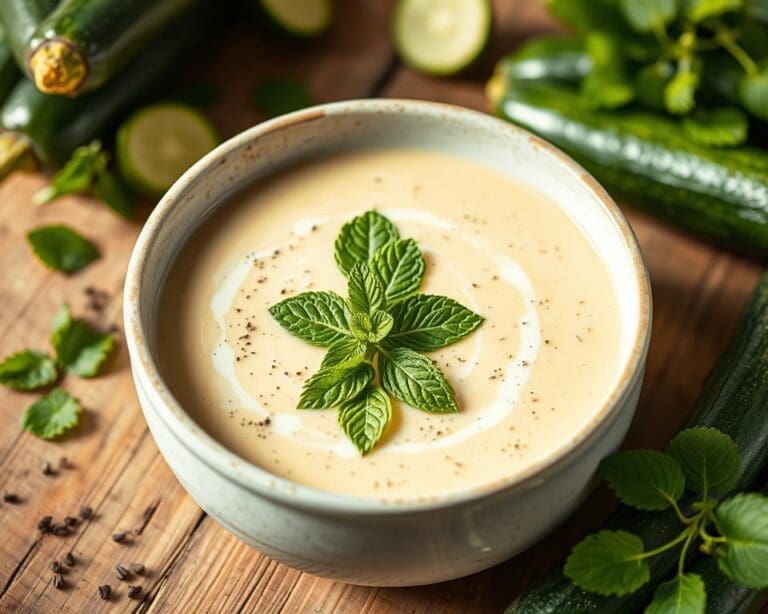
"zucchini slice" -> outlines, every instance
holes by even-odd
[[[270,22],[274,26],[279,30],[291,35],[301,37],[316,36],[326,31],[332,22],[333,8],[331,0],[257,0],[258,7]]]

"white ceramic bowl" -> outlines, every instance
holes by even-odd
[[[627,222],[605,191],[579,166],[551,146],[523,130],[482,113],[440,104],[398,100],[362,100],[321,105],[262,123],[227,141],[197,163],[168,191],[150,217],[137,242],[129,266],[125,288],[125,331],[138,398],[156,443],[175,475],[200,506],[229,531],[274,559],[301,570],[347,582],[381,586],[417,585],[452,579],[488,568],[527,548],[569,516],[589,491],[598,461],[618,447],[630,424],[640,391],[650,331],[650,289],[641,254]],[[600,408],[594,420],[535,467],[486,491],[447,496],[426,503],[414,501],[381,502],[320,491],[279,478],[233,454],[204,432],[181,408],[162,379],[156,360],[156,307],[167,272],[188,237],[232,192],[293,162],[338,148],[387,147],[423,147],[469,158],[536,189],[560,204],[585,232],[612,271],[622,314],[621,377],[608,402]]]

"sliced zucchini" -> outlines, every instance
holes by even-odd
[[[291,35],[303,37],[319,35],[327,30],[332,22],[333,8],[331,0],[254,0],[262,12],[276,28]]]
[[[436,75],[451,75],[460,72],[475,62],[485,49],[492,31],[492,10],[489,0],[400,0],[395,9],[393,26],[394,42],[398,54],[405,63],[419,71]]]

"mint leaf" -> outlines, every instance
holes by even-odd
[[[323,409],[335,407],[346,401],[350,401],[359,395],[374,378],[374,371],[372,366],[366,362],[357,365],[347,366],[343,365],[332,367],[322,368],[309,379],[305,384],[299,400],[298,409]]]
[[[706,592],[704,582],[698,574],[688,573],[677,576],[674,580],[660,583],[655,591],[653,600],[646,610],[644,614],[704,614],[706,607]]]
[[[687,0],[686,14],[693,22],[698,22],[715,17],[719,17],[725,13],[737,10],[743,8],[743,0]]]
[[[371,263],[372,270],[378,275],[383,287],[386,305],[391,305],[418,291],[422,283],[425,270],[425,261],[417,245],[413,239],[392,241],[380,248],[376,253]]]
[[[691,71],[680,71],[675,74],[666,85],[664,93],[664,97],[666,109],[671,113],[676,114],[685,114],[692,110],[695,103],[695,94],[699,84],[699,75]]]
[[[301,109],[312,105],[312,98],[308,87],[304,82],[293,79],[282,79],[268,79],[257,83],[253,90],[252,99],[254,106],[265,115],[270,118]]]
[[[677,0],[619,0],[619,5],[630,25],[637,31],[642,33],[647,32],[651,32],[654,28],[663,26],[669,23],[677,14],[679,8]]]
[[[355,338],[347,337],[332,344],[325,355],[321,364],[321,368],[353,363],[354,365],[360,362],[364,359],[367,344]]]
[[[679,462],[685,475],[687,487],[694,492],[717,496],[725,495],[736,486],[741,466],[740,455],[736,445],[732,439],[715,428],[700,427],[683,430],[672,439],[667,449],[667,453]]]
[[[589,535],[574,547],[565,564],[564,573],[575,584],[586,591],[605,596],[614,595],[620,596],[634,592],[651,578],[647,561],[640,558],[644,550],[643,542],[637,535],[624,531],[612,531],[604,530],[595,534]]]
[[[64,391],[58,388],[54,388],[46,395],[34,402],[24,413],[21,425],[23,429],[43,439],[52,439],[78,424],[81,408],[79,402]]]
[[[653,450],[631,450],[617,453],[604,459],[599,466],[599,473],[609,484],[623,503],[642,510],[664,510],[681,497],[685,488],[685,479],[679,463],[667,454]]]
[[[326,347],[349,336],[349,331],[344,300],[336,294],[331,292],[306,292],[287,299],[269,308],[269,312],[278,323],[287,331],[306,342],[317,346]]]
[[[407,348],[395,348],[391,350],[383,351],[379,354],[379,372],[382,386],[389,394],[413,407],[432,413],[450,413],[458,411],[454,391],[439,369],[427,358]]]
[[[637,101],[643,106],[658,111],[662,111],[666,110],[664,95],[667,85],[674,73],[671,63],[667,62],[658,62],[644,66],[635,75],[635,89]]]
[[[748,119],[743,112],[735,108],[724,108],[711,110],[698,110],[691,115],[682,119],[682,131],[692,140],[705,146],[723,147],[740,145],[746,141],[748,132]]]
[[[364,391],[353,400],[345,402],[339,407],[338,420],[343,430],[349,438],[363,455],[367,454],[380,439],[387,425],[391,419],[391,404],[387,395],[377,387],[372,384],[366,387]]]
[[[57,376],[57,371],[54,361],[44,353],[33,350],[24,350],[8,357],[0,363],[0,383],[13,389],[25,391],[32,390],[46,386],[54,382]]]
[[[390,310],[395,322],[387,338],[387,343],[421,352],[428,352],[437,350],[457,342],[470,333],[483,323],[484,319],[452,299],[441,296],[423,294],[409,297]]]
[[[27,238],[36,256],[50,269],[67,273],[73,273],[82,269],[99,256],[99,252],[95,245],[67,226],[61,225],[40,226],[27,234]]]
[[[76,148],[67,163],[52,177],[50,185],[40,190],[35,194],[34,199],[38,204],[44,204],[67,194],[79,194],[86,193],[90,188],[95,178],[97,172],[106,168],[108,161],[108,155],[102,151],[100,141],[95,140],[89,144]]]
[[[621,45],[614,38],[602,32],[591,32],[586,39],[586,49],[592,63],[592,69],[581,82],[581,93],[588,105],[592,108],[597,109],[606,108],[611,109],[620,107],[630,102],[634,96],[634,89],[625,74]]]
[[[133,216],[134,210],[134,204],[133,199],[126,185],[113,173],[106,169],[102,169],[96,173],[93,189],[94,195],[107,205],[111,209],[123,217],[129,219]]]
[[[383,305],[384,297],[384,291],[378,277],[371,271],[367,263],[363,261],[358,261],[348,273],[348,302],[353,312],[359,312],[367,314],[373,313]]]
[[[100,333],[81,320],[72,319],[68,306],[64,305],[56,316],[51,337],[51,344],[55,350],[57,363],[70,373],[82,377],[92,377],[97,375],[99,369],[114,346],[114,336]]]
[[[391,315],[383,311],[378,311],[370,315],[363,313],[353,313],[350,317],[349,323],[352,334],[361,341],[367,341],[373,343],[380,341],[386,337],[392,329],[393,323],[393,319]]]
[[[768,65],[761,66],[759,72],[753,75],[745,74],[738,83],[738,93],[740,102],[751,114],[760,119],[768,121]]]
[[[370,262],[377,250],[385,244],[398,238],[398,231],[390,221],[378,212],[372,210],[354,218],[343,226],[335,242],[335,259],[342,272],[346,275],[358,261]]]
[[[718,532],[728,540],[718,546],[715,553],[720,570],[732,580],[751,588],[759,589],[768,588],[768,497],[752,493],[741,493],[720,503],[715,511],[715,519]]]

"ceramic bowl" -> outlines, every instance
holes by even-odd
[[[651,300],[647,275],[636,240],[619,209],[595,180],[568,157],[528,132],[485,114],[443,104],[398,100],[360,100],[317,106],[262,123],[225,142],[189,169],[166,194],[150,216],[134,248],[125,285],[125,332],[138,398],[159,450],[185,489],[210,516],[243,541],[282,563],[314,574],[351,583],[381,586],[421,585],[460,577],[488,568],[531,546],[571,514],[591,489],[598,461],[618,448],[630,424],[640,392],[649,337]],[[620,378],[608,401],[597,411],[596,418],[527,472],[484,491],[448,495],[428,501],[379,501],[324,492],[277,477],[230,452],[201,429],[174,398],[164,380],[156,359],[157,302],[170,266],[192,232],[236,190],[289,164],[334,150],[379,147],[420,147],[468,158],[538,190],[560,205],[586,234],[612,272],[622,314]]]

